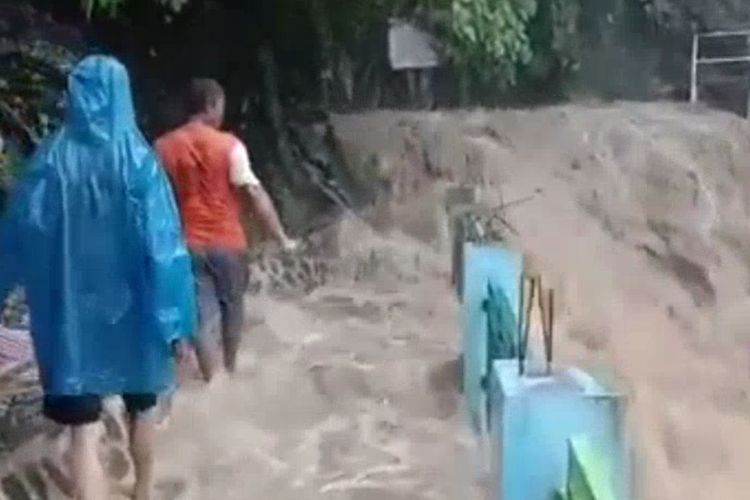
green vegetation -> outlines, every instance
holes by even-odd
[[[104,13],[113,16],[118,15],[118,9],[124,5],[127,0],[81,0],[82,7],[88,17],[91,18],[93,14]],[[174,12],[179,12],[182,8],[189,0],[150,0]]]
[[[571,48],[580,0],[355,0],[347,2],[328,0],[278,0],[269,7],[260,7],[249,1],[246,11],[256,24],[259,12],[274,17],[274,30],[289,30],[289,33],[273,33],[280,38],[299,36],[300,18],[309,18],[315,26],[320,54],[321,73],[330,72],[333,54],[338,51],[345,51],[386,24],[389,17],[396,15],[410,15],[416,11],[425,12],[431,29],[438,33],[449,62],[463,78],[480,86],[491,85],[501,90],[523,83],[519,76],[530,78],[545,78],[549,75],[538,73],[553,71],[561,66],[567,69],[575,68]],[[82,7],[89,17],[99,14],[117,16],[129,0],[83,0]],[[197,4],[200,0],[150,0],[163,7],[166,14],[178,13],[187,3]],[[535,69],[527,70],[531,64]]]
[[[24,165],[24,157],[30,153],[42,137],[51,132],[59,124],[62,91],[65,83],[65,75],[79,56],[58,45],[33,40],[17,43],[0,58],[0,205],[2,205],[4,193],[21,172]]]
[[[569,89],[580,82],[602,95],[617,97],[627,90],[638,95],[650,81],[638,72],[649,60],[652,68],[664,68],[648,43],[649,13],[655,10],[644,0],[348,0],[71,0],[25,0],[19,3],[58,19],[133,65],[140,94],[141,119],[147,129],[176,84],[196,73],[211,74],[226,84],[234,102],[247,102],[255,115],[232,116],[230,120],[257,120],[259,108],[267,119],[270,99],[259,57],[261,48],[267,49],[276,72],[276,101],[286,108],[315,107],[339,111],[409,105],[405,79],[396,77],[388,67],[384,37],[389,17],[411,18],[435,34],[441,45],[446,67],[437,74],[438,102],[442,106],[479,104],[486,105],[565,99]],[[0,61],[0,115],[13,131],[11,140],[24,142],[20,150],[27,152],[29,143],[46,134],[59,118],[54,100],[64,85],[65,68],[48,60],[74,60],[78,57],[56,53],[65,46],[56,40],[33,47],[23,47]],[[640,72],[651,78],[654,71]],[[672,66],[684,67],[678,60]]]
[[[451,5],[451,18],[449,36],[447,40],[448,51],[453,61],[460,67],[466,70],[474,81],[485,82],[495,80],[504,85],[514,85],[517,81],[517,71],[520,66],[527,65],[533,57],[532,44],[528,28],[530,23],[537,11],[537,2],[533,0],[452,0]]]

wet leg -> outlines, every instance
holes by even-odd
[[[71,472],[77,500],[101,500],[107,498],[107,487],[102,466],[99,460],[97,452],[97,446],[99,435],[98,422],[71,427]]]
[[[158,403],[156,395],[146,395],[132,395],[124,396],[128,410],[130,426],[129,433],[130,443],[130,451],[134,466],[135,477],[134,500],[151,500],[153,496],[154,484],[154,449],[156,434]]]

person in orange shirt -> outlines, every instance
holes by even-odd
[[[241,194],[249,196],[256,218],[285,250],[293,250],[297,245],[286,234],[271,200],[252,170],[246,146],[236,136],[220,130],[224,119],[225,94],[221,86],[213,79],[196,79],[191,82],[185,102],[189,118],[185,124],[159,138],[155,147],[172,182],[182,217],[187,245],[193,257],[193,268],[196,276],[199,314],[199,331],[196,336],[196,349],[199,365],[205,381],[210,382],[215,374],[222,354],[225,370],[231,374],[234,370],[244,322],[244,295],[248,282],[246,255],[248,243],[241,222]]]

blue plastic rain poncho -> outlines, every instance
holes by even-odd
[[[41,146],[31,161],[24,178],[17,185],[0,228],[0,289],[3,298],[14,285],[24,285],[31,312],[32,335],[45,393],[54,395],[152,393],[168,389],[174,381],[171,342],[192,333],[195,321],[194,286],[188,253],[184,244],[178,214],[168,181],[156,158],[136,126],[127,70],[118,62],[108,57],[94,56],[84,59],[69,76],[67,117],[62,127]]]

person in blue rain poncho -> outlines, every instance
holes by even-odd
[[[152,448],[155,426],[153,412],[158,394],[174,384],[174,358],[184,356],[195,325],[194,282],[171,187],[157,159],[136,126],[128,73],[120,63],[110,57],[90,56],[78,64],[69,76],[66,115],[63,125],[42,144],[15,187],[0,227],[0,299],[17,285],[24,286],[31,313],[32,334],[44,393],[44,413],[48,418],[72,428],[72,471],[78,499],[91,500],[105,499],[103,475],[96,454],[95,424],[99,419],[104,395],[122,395],[131,419],[131,450],[136,467],[136,499],[150,499],[153,467]]]

